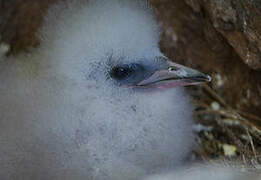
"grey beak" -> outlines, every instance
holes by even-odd
[[[174,87],[179,86],[184,86],[201,84],[202,83],[211,81],[211,77],[198,71],[188,67],[169,61],[171,60],[166,60],[167,66],[161,69],[156,70],[151,76],[142,81],[137,84],[138,87],[147,87],[154,86],[166,88]]]

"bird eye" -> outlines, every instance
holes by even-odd
[[[128,77],[133,73],[133,70],[131,66],[127,65],[120,65],[122,66],[117,66],[111,69],[113,70],[110,71],[110,75],[113,79],[120,80],[126,79]]]

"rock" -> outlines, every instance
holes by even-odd
[[[204,11],[210,20],[213,26],[228,42],[232,46],[236,52],[247,65],[253,69],[261,69],[261,5],[261,1],[255,0],[251,1],[247,0],[238,1],[232,0],[225,0],[227,1],[219,0],[187,0],[186,3],[192,7],[195,12]]]
[[[0,33],[3,37],[3,41],[8,44],[10,44],[10,53],[17,53],[23,50],[27,50],[27,46],[34,46],[34,47],[38,45],[38,41],[35,35],[36,35],[37,30],[41,24],[43,19],[43,15],[46,11],[50,4],[56,0],[47,0],[43,1],[35,0],[37,1],[25,0],[9,0],[7,1],[0,1]]]

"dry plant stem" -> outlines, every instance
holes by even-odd
[[[193,100],[193,103],[199,107],[201,107],[207,109],[209,108],[209,105],[199,100]]]
[[[230,119],[239,121],[248,126],[250,126],[258,128],[258,130],[261,130],[261,127],[258,126],[252,123],[248,120],[242,117],[237,114],[233,114],[234,112],[222,110],[214,110],[206,109],[208,110],[204,110],[198,111],[197,110],[196,115],[201,115],[208,114],[221,115],[225,117]]]
[[[222,98],[212,89],[208,86],[208,85],[204,84],[203,85],[204,90],[205,90],[216,100],[223,106],[226,107],[228,107],[227,103],[222,99],[224,98]]]
[[[261,133],[256,131],[256,130],[252,128],[253,129],[248,129],[252,136],[258,140],[260,143],[261,141]]]
[[[244,112],[236,110],[235,110],[228,105],[223,98],[222,98],[212,89],[209,86],[205,84],[203,86],[204,90],[205,90],[217,101],[228,110],[211,111],[213,112],[211,113],[223,115],[229,118],[236,119],[234,120],[239,120],[244,123],[250,126],[255,126],[259,129],[261,130],[261,127],[256,125],[252,123],[248,120],[249,119],[255,120],[257,122],[261,122],[261,118],[258,117],[249,113]],[[206,110],[209,112],[212,110]],[[207,109],[209,109],[208,107]],[[209,114],[208,112],[207,114]],[[245,116],[246,118],[244,118]],[[247,117],[248,119],[246,119]]]
[[[238,111],[239,114],[246,117],[254,120],[261,123],[261,118],[256,116],[252,114],[250,114],[246,112]]]
[[[236,147],[241,147],[237,149],[240,153],[241,154],[247,155],[249,158],[250,156],[247,150],[245,145],[235,136],[234,132],[230,129],[223,123],[221,119],[218,119],[217,122],[222,129],[227,133],[230,139],[234,141],[234,143],[238,146]]]
[[[254,155],[255,159],[257,159],[257,155],[256,150],[254,145],[253,140],[250,134],[248,129],[246,128],[245,128],[247,135],[249,139],[252,150]]]

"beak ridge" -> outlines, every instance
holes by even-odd
[[[166,62],[168,66],[161,69],[157,70],[149,77],[142,81],[137,84],[137,86],[142,87],[157,86],[170,88],[168,87],[182,86],[195,85],[200,84],[205,82],[209,82],[211,81],[211,77],[198,71],[193,69],[167,60]]]

